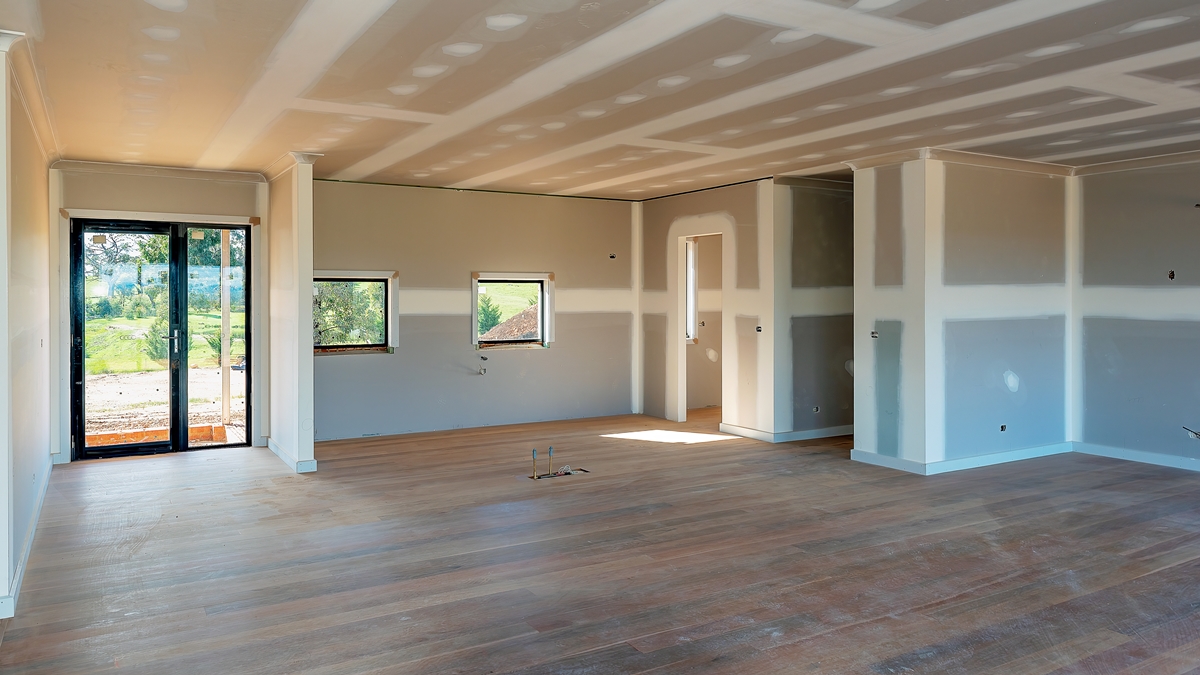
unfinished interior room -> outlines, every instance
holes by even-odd
[[[0,0],[0,415],[0,674],[76,675],[817,674],[1200,675],[1200,1],[1176,0]]]

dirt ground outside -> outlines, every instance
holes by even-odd
[[[85,383],[85,430],[88,434],[169,427],[169,389],[168,370],[147,372],[87,375]],[[188,370],[189,426],[221,423],[221,374],[219,368],[193,368]],[[246,380],[244,371],[232,371],[230,379],[231,409],[231,421],[226,427],[229,443],[246,442]]]

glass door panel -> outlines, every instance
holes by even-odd
[[[248,395],[251,385],[248,370],[249,228],[124,221],[73,220],[71,232],[71,436],[73,460],[178,451],[199,447],[247,444],[249,437]]]
[[[187,230],[187,322],[189,337],[187,361],[188,445],[192,447],[245,443],[247,439],[247,254],[246,229],[217,229],[193,227]]]
[[[82,388],[83,441],[86,449],[137,444],[171,443],[171,352],[176,341],[170,326],[170,295],[169,234],[83,230],[82,237]]]

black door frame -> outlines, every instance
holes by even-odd
[[[244,443],[202,446],[196,449],[249,446],[252,430],[251,390],[252,354],[251,316],[252,309],[250,226],[195,223],[92,219],[72,219],[70,230],[71,379],[70,414],[72,461],[114,457],[190,451],[188,433],[188,347],[191,343],[188,328],[188,230],[205,229],[242,231],[245,237],[244,278],[246,323],[245,328],[246,438]],[[85,282],[83,249],[85,230],[90,233],[138,233],[167,235],[169,239],[168,290],[168,325],[170,345],[168,351],[170,394],[170,440],[87,448],[84,413],[85,378]]]

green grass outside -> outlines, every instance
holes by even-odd
[[[536,300],[538,296],[538,286],[534,284],[488,283],[482,280],[479,284],[482,293],[482,289],[486,288],[486,295],[501,309],[501,323],[530,306],[531,301]]]
[[[166,364],[150,358],[145,354],[142,341],[138,336],[148,333],[155,319],[151,318],[134,319],[114,318],[110,319],[93,319],[86,322],[86,369],[88,374],[151,372],[166,369]],[[189,328],[191,339],[188,356],[189,366],[202,367],[217,367],[217,355],[202,336],[207,333],[220,331],[221,319],[219,313],[194,314],[189,315]],[[235,359],[245,354],[244,340],[234,339],[231,345],[232,354]],[[244,329],[244,313],[231,314],[231,330]]]

